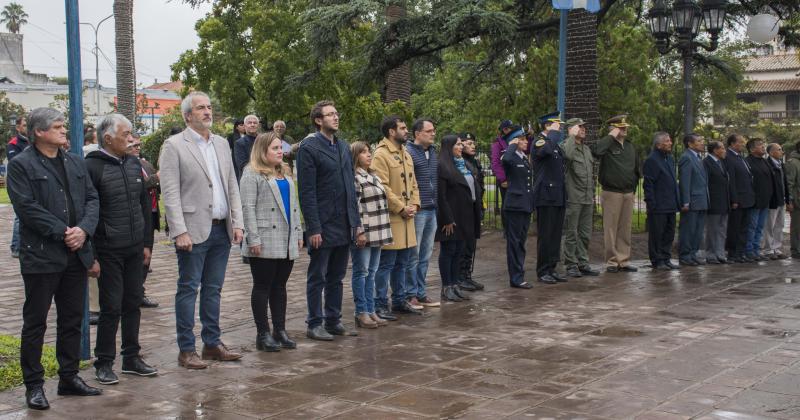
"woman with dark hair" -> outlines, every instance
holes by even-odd
[[[443,138],[438,164],[437,223],[436,241],[440,243],[439,268],[442,281],[441,300],[457,302],[471,299],[461,291],[458,285],[459,269],[465,246],[467,240],[480,238],[481,187],[477,181],[476,169],[466,162],[462,156],[463,146],[460,138],[455,135],[448,135]]]

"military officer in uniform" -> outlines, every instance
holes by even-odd
[[[534,177],[533,192],[537,215],[538,238],[537,243],[537,273],[540,282],[551,284],[567,281],[566,277],[557,273],[555,269],[560,259],[561,238],[565,214],[566,199],[565,180],[565,161],[563,151],[559,145],[561,138],[559,113],[555,112],[540,117],[539,122],[544,130],[537,136],[531,154],[533,163]]]
[[[512,131],[505,136],[505,140],[509,142],[508,149],[502,154],[501,161],[507,181],[507,189],[503,203],[503,215],[505,235],[507,243],[506,252],[510,286],[516,288],[529,289],[533,286],[524,279],[524,265],[526,250],[526,241],[534,206],[532,187],[532,170],[530,162],[524,151],[528,149],[528,141],[524,130],[518,125],[512,127]]]

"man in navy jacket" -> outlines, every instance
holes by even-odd
[[[516,126],[508,136],[510,140],[508,148],[503,154],[501,160],[507,179],[507,190],[503,204],[503,214],[505,234],[507,244],[506,249],[509,278],[511,287],[527,289],[533,288],[524,278],[524,266],[527,235],[534,206],[532,187],[532,168],[527,156],[523,153],[527,148],[528,140],[520,126]]]
[[[647,209],[648,241],[648,247],[649,255],[653,268],[663,270],[677,269],[679,267],[670,261],[672,245],[674,239],[676,219],[675,215],[679,210],[679,195],[675,172],[675,163],[671,155],[672,141],[668,133],[664,132],[657,132],[654,136],[652,152],[644,162],[643,167],[643,187]]]
[[[742,155],[745,148],[746,140],[743,135],[733,134],[726,139],[728,147],[725,160],[726,168],[729,177],[731,208],[729,216],[726,243],[726,248],[728,252],[728,260],[733,262],[740,263],[752,262],[752,260],[744,255],[747,241],[747,235],[751,210],[755,203],[755,194],[753,188],[753,180],[750,167]]]
[[[332,342],[334,335],[344,335],[348,333],[340,321],[343,292],[342,281],[346,272],[349,256],[349,246],[354,240],[356,231],[361,225],[355,191],[355,181],[349,144],[335,136],[339,126],[339,115],[332,101],[320,101],[311,109],[310,118],[318,130],[303,140],[297,152],[298,188],[300,205],[306,226],[306,242],[309,248],[310,260],[307,272],[308,338]],[[323,313],[323,292],[325,298]]]

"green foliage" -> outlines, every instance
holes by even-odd
[[[15,337],[4,335],[0,335],[0,392],[23,384],[22,372],[20,365],[20,339]],[[55,348],[46,344],[43,348],[41,361],[45,371],[45,377],[52,377],[57,374],[58,364],[55,355]]]
[[[13,2],[7,4],[0,13],[0,23],[4,23],[9,32],[14,33],[19,33],[21,26],[28,23],[27,19],[29,16],[20,4]]]
[[[5,92],[0,92],[0,161],[2,161],[5,156],[7,143],[10,138],[15,135],[15,118],[26,113],[25,109],[20,105],[14,103],[7,98]]]
[[[141,138],[142,144],[141,156],[145,158],[155,166],[157,166],[160,152],[163,143],[169,136],[170,130],[174,127],[185,128],[185,124],[182,116],[179,107],[175,107],[162,116],[159,121],[159,127],[152,133]]]

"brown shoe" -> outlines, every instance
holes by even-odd
[[[418,302],[418,301],[416,297],[412,297],[411,299],[408,299],[408,302],[412,309],[421,310],[425,308]]]
[[[190,352],[180,352],[178,358],[178,365],[185,368],[195,370],[203,369],[207,368],[207,364],[201,360],[199,356],[194,350]]]
[[[388,325],[388,321],[385,320],[381,318],[375,313],[370,313],[372,314],[369,314],[370,319],[373,321],[380,327]]]
[[[423,306],[428,307],[440,307],[440,302],[435,301],[430,298],[430,297],[427,296],[421,299],[417,299],[418,303]]]
[[[202,355],[202,360],[235,361],[241,359],[242,355],[237,353],[232,352],[228,350],[224,343],[220,342],[219,346],[213,347],[208,347],[205,345],[203,346]]]
[[[356,326],[360,328],[364,328],[373,329],[378,327],[378,324],[372,320],[368,313],[359,313],[355,318],[355,322]]]

